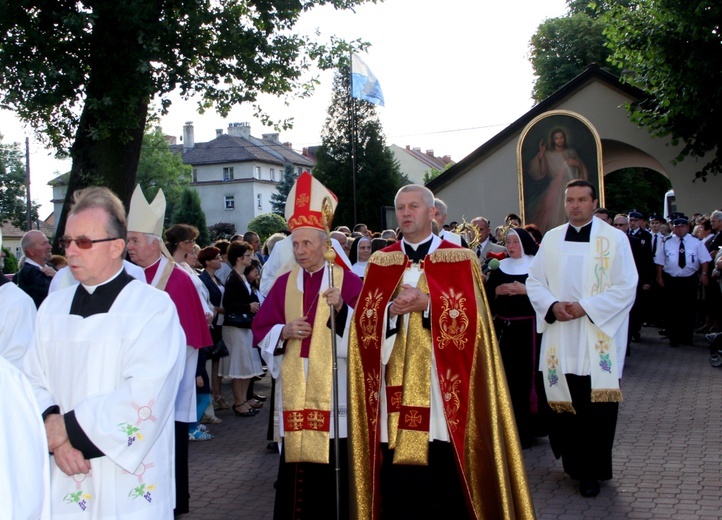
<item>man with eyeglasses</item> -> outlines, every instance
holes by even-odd
[[[661,335],[669,337],[670,347],[676,347],[681,344],[693,346],[693,338],[697,293],[697,288],[700,283],[706,287],[709,282],[709,264],[711,257],[703,243],[695,237],[689,234],[689,220],[684,214],[679,214],[672,221],[672,234],[668,236],[657,250],[655,261],[657,272],[657,282],[664,290],[668,307],[676,309],[674,319],[669,320],[665,330],[660,331]]]
[[[51,293],[40,308],[33,342],[25,358],[24,367],[43,418],[50,458],[50,507],[55,517],[87,515],[93,518],[159,519],[171,517],[174,502],[172,446],[174,442],[173,415],[176,392],[183,370],[184,335],[174,305],[166,295],[129,276],[123,268],[126,230],[125,211],[121,201],[106,188],[88,188],[77,193],[66,224],[66,235],[60,240],[74,277],[81,284]]]

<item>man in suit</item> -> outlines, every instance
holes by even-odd
[[[15,280],[17,285],[31,297],[35,303],[38,308],[47,295],[50,283],[56,271],[47,264],[51,258],[51,246],[47,237],[41,232],[37,230],[30,230],[21,238],[21,247],[26,260]]]
[[[631,341],[639,343],[644,310],[648,306],[648,297],[655,275],[655,270],[652,252],[652,234],[640,226],[643,219],[642,213],[636,210],[631,210],[628,215],[629,228],[627,232],[639,278],[635,302],[630,313],[630,323],[629,334]]]
[[[492,242],[490,238],[490,223],[488,219],[482,216],[475,217],[471,223],[478,229],[480,240],[477,250],[477,255],[482,263],[486,260],[489,253],[497,253],[506,252],[506,248]]]
[[[444,229],[445,224],[448,214],[448,208],[443,200],[436,198],[434,200],[435,214],[434,221],[435,219],[440,229],[438,237],[463,247],[468,247],[468,245],[462,236],[453,232],[453,231]]]

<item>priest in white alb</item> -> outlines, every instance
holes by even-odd
[[[74,277],[81,284],[50,293],[38,311],[34,339],[25,359],[24,368],[43,416],[51,461],[51,486],[50,505],[53,518],[109,518],[150,519],[171,518],[174,504],[173,412],[176,392],[182,374],[185,337],[172,302],[167,295],[129,276],[123,268],[126,230],[125,210],[120,200],[106,188],[89,188],[77,194],[66,224],[66,235],[60,239]]]
[[[543,333],[539,369],[542,373],[547,400],[550,406],[549,435],[552,450],[557,458],[562,457],[564,470],[571,478],[580,481],[580,494],[585,497],[598,496],[600,489],[599,481],[612,479],[612,453],[619,403],[623,400],[620,385],[625,358],[629,313],[635,298],[638,277],[628,239],[624,233],[593,217],[597,202],[596,188],[588,181],[576,180],[568,183],[564,192],[565,209],[570,223],[548,230],[530,267],[526,287],[537,317],[537,331]]]

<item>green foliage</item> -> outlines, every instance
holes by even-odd
[[[671,183],[667,177],[652,170],[640,168],[626,168],[607,174],[604,179],[605,191],[605,203],[612,216],[618,213],[626,213],[633,209],[637,209],[647,216],[651,213],[663,213],[664,195],[671,187]]]
[[[273,210],[273,212],[284,218],[285,216],[285,207],[287,198],[290,191],[298,176],[293,165],[289,163],[286,163],[282,180],[278,185],[275,193],[272,194],[270,199]]]
[[[18,143],[10,145],[2,144],[2,136],[0,133],[0,222],[9,221],[15,226],[27,232],[27,207],[26,174],[23,154]],[[37,221],[39,204],[31,204],[31,218],[33,222]]]
[[[604,23],[590,8],[577,5],[584,2],[570,2],[571,13],[564,17],[549,19],[540,24],[530,43],[530,62],[537,77],[532,92],[533,99],[538,102],[546,98],[566,83],[584,71],[587,66],[594,63],[615,74],[619,74],[619,70],[607,63],[610,51],[606,46],[606,39],[604,35]]]
[[[688,157],[698,158],[712,152],[712,157],[695,175],[704,180],[707,175],[722,172],[722,133],[719,129],[719,122],[722,117],[722,39],[720,31],[722,16],[722,3],[709,1],[679,0],[638,0],[630,7],[616,6],[605,15],[605,35],[613,52],[611,59],[616,66],[630,72],[622,79],[645,91],[647,97],[629,106],[631,119],[657,137],[670,136],[674,143],[682,143],[683,147],[675,161],[681,161]]]
[[[167,140],[159,127],[145,133],[143,137],[143,143],[140,155],[136,182],[140,184],[148,200],[153,200],[158,190],[162,188],[167,202],[164,227],[170,227],[172,210],[179,207],[183,190],[191,186],[192,166],[183,164],[181,155],[172,152]]]
[[[174,210],[172,214],[172,224],[186,224],[195,226],[199,231],[199,235],[196,241],[200,247],[206,247],[211,243],[211,239],[206,222],[206,218],[201,206],[201,200],[199,194],[195,189],[189,187],[182,190],[179,204]]]
[[[18,261],[16,257],[12,254],[8,248],[2,246],[2,250],[5,254],[4,264],[3,266],[2,273],[7,274],[15,274],[18,270]]]
[[[236,228],[234,224],[230,223],[226,223],[220,222],[208,227],[209,228],[211,243],[215,243],[218,239],[230,239],[236,232]]]
[[[336,74],[332,99],[322,136],[322,143],[316,153],[317,163],[312,173],[339,198],[339,204],[334,215],[334,227],[340,225],[352,226],[361,221],[371,229],[380,229],[382,206],[393,206],[393,198],[397,190],[409,181],[401,172],[392,152],[387,148],[374,104],[354,98],[352,105],[356,123],[356,209],[357,221],[354,222],[354,203],[351,150],[351,111],[349,95],[349,66],[345,63]]]
[[[451,167],[453,163],[449,163],[445,165],[443,170],[432,168],[428,171],[424,172],[423,180],[424,184],[428,184],[432,180],[439,176]]]
[[[360,41],[347,42],[333,37],[324,42],[317,32],[310,35],[295,33],[300,14],[322,4],[345,10],[372,0],[306,0],[300,1],[238,0],[199,1],[179,0],[67,1],[27,0],[2,2],[0,24],[0,106],[13,111],[34,129],[39,139],[51,145],[59,155],[70,155],[73,162],[62,216],[58,223],[58,235],[64,232],[65,220],[74,192],[91,185],[108,186],[128,205],[135,185],[141,143],[152,99],[158,99],[160,113],[167,113],[173,93],[198,100],[199,114],[212,107],[223,117],[239,104],[251,104],[261,123],[287,129],[293,120],[272,121],[259,105],[258,97],[265,94],[300,99],[310,96],[318,81],[313,74],[314,68],[329,69],[352,50],[363,50],[368,45]]]
[[[258,234],[260,239],[261,243],[265,242],[267,238],[273,234],[288,228],[288,225],[286,219],[275,213],[268,213],[259,215],[250,220],[247,227],[247,231],[252,231]]]

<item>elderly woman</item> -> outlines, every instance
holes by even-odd
[[[536,332],[536,318],[526,291],[526,282],[529,266],[538,249],[536,242],[528,232],[520,228],[508,228],[505,239],[508,256],[499,263],[499,269],[491,271],[485,287],[499,340],[499,345],[505,370],[522,447],[527,448],[531,446],[534,434],[543,433],[539,412],[545,408],[545,394],[538,377],[538,358],[542,339]]]
[[[259,356],[253,346],[253,338],[250,325],[246,328],[231,325],[230,315],[250,314],[255,315],[260,307],[258,299],[254,293],[244,273],[246,268],[252,265],[253,248],[249,243],[241,241],[231,242],[228,250],[227,257],[232,270],[226,282],[223,298],[223,307],[225,311],[224,325],[222,329],[222,337],[230,355],[221,359],[221,374],[225,377],[230,377],[234,400],[232,408],[236,415],[242,417],[253,417],[257,412],[260,403],[245,399],[252,377],[262,376],[264,372]]]

